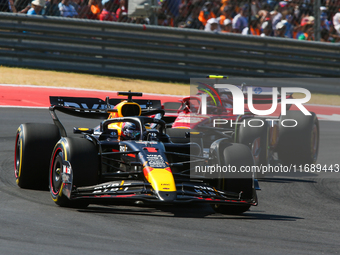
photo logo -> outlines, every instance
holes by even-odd
[[[308,102],[311,98],[311,94],[309,90],[303,88],[293,87],[281,87],[281,115],[286,115],[287,105],[294,105],[305,115],[312,115],[302,104]],[[234,85],[228,84],[215,84],[215,88],[228,89],[232,93],[233,101],[233,115],[244,115],[244,104],[245,100],[244,93],[240,88]],[[247,102],[250,112],[256,115],[266,116],[274,113],[277,108],[278,100],[278,91],[277,87],[272,87],[272,104],[270,109],[266,110],[261,110],[255,109],[253,102],[253,88],[251,87],[247,87]],[[207,114],[207,94],[202,94],[202,114],[205,115]],[[287,93],[301,93],[306,96],[303,98],[287,98]],[[254,94],[259,94],[262,92],[262,88],[254,88]]]

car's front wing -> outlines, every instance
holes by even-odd
[[[102,203],[107,204],[114,203],[118,200],[127,200],[142,201],[154,203],[190,203],[195,202],[202,203],[218,203],[252,205],[257,205],[257,199],[243,199],[241,192],[240,194],[218,190],[213,187],[201,182],[188,182],[176,184],[177,194],[174,200],[170,201],[163,201],[152,188],[150,183],[137,180],[122,180],[120,181],[114,181],[87,187],[82,187],[74,188],[70,193],[69,199],[74,200],[82,199],[83,200],[88,200],[92,203]]]

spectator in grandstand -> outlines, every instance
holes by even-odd
[[[33,0],[15,0],[14,3],[15,8],[17,12],[22,13],[27,13],[27,12],[31,7],[31,1]]]
[[[220,10],[221,14],[225,9],[227,6],[228,8],[229,0],[221,0],[221,5]]]
[[[329,30],[328,30],[324,28],[323,30],[322,28],[320,35],[321,33],[321,37],[320,41],[323,42],[330,42],[329,39],[329,34],[330,36]]]
[[[204,5],[204,6],[200,12],[198,20],[199,19],[205,27],[205,24],[206,26],[208,20],[212,18],[216,18],[216,16],[212,11],[212,3],[210,2],[206,2]]]
[[[283,18],[283,14],[281,13],[285,12],[285,13],[287,12],[287,8],[286,8],[288,3],[284,1],[280,1],[277,7],[277,11],[274,11],[275,14],[273,15],[272,20],[272,27],[275,32],[276,28],[276,26]]]
[[[245,27],[242,31],[243,36],[244,35],[249,35],[247,34],[259,36],[261,33],[260,29],[261,27],[260,20],[258,16],[252,16],[251,19],[249,26],[250,24],[250,34],[249,31],[249,27]]]
[[[58,5],[59,4],[59,0],[48,0],[45,5],[45,6],[42,11],[42,15],[53,16],[60,16],[60,13]]]
[[[88,4],[90,8],[89,14],[87,16],[88,19],[93,19],[98,20],[103,7],[102,8],[102,4],[100,0],[89,0],[89,2]]]
[[[329,24],[331,23],[326,19],[324,18],[320,18],[320,26],[321,30],[324,29],[325,29],[329,30],[330,28]]]
[[[285,27],[285,37],[288,38],[293,38],[294,29],[293,20],[293,16],[294,15],[290,14],[286,16],[286,20],[287,18],[285,25],[286,29]]]
[[[340,35],[340,24],[336,26],[334,26],[335,31],[337,35]]]
[[[288,21],[284,20],[281,20],[280,22],[276,24],[275,35],[275,37],[285,37],[286,27],[286,22]]]
[[[46,0],[33,0],[31,3],[31,8],[28,10],[27,15],[40,15],[42,11],[42,10],[44,7],[46,2],[44,1]]]
[[[77,18],[78,16],[78,14],[74,7],[70,4],[70,0],[62,0],[58,5],[61,16],[66,17]]]
[[[121,1],[117,0],[111,0],[112,2],[112,4],[110,10],[107,10],[113,12],[113,13],[117,13],[116,12],[119,7],[119,2]]]
[[[202,23],[199,19],[200,9],[198,5],[194,5],[193,9],[192,9],[191,13],[188,18],[187,18],[185,27],[187,28],[198,29],[204,29],[204,25]]]
[[[230,12],[230,17],[231,15],[230,19],[233,20],[234,17],[240,12],[240,8],[239,3],[237,0],[228,0],[228,5],[227,3],[228,8],[228,12]]]
[[[172,12],[176,12],[176,7],[178,9],[179,5],[174,4],[174,1],[163,1],[165,0],[161,1],[161,8],[158,9],[157,14],[158,19],[161,19],[161,21],[158,21],[158,24],[162,26],[168,26],[174,24],[174,19],[173,21],[174,14],[173,16]],[[150,21],[153,23],[156,21],[152,20]],[[178,14],[178,10],[177,11]]]
[[[257,16],[259,11],[262,9],[262,4],[258,1],[260,0],[252,0],[251,2],[251,6],[250,10],[251,12],[251,16]]]
[[[226,18],[223,22],[223,25],[221,29],[221,32],[224,33],[230,33],[232,30],[232,22],[231,20],[227,18],[227,20]]]
[[[327,39],[331,42],[339,42],[340,40],[340,34],[339,36],[335,28],[334,29],[334,25],[331,24],[330,26],[329,35],[329,39]]]
[[[259,18],[260,16],[260,22],[261,24],[266,21],[267,18],[267,22],[269,20],[271,20],[270,13],[268,10],[264,9],[260,10],[258,13]],[[264,5],[265,7],[270,5]]]
[[[174,27],[179,27],[179,26],[183,27],[185,24],[186,18],[187,20],[188,12],[188,6],[184,4],[182,4],[179,8],[179,13],[177,17],[175,18],[174,23]]]
[[[301,20],[300,12],[299,7],[300,6],[296,3],[294,3],[293,10],[294,19],[298,22]]]
[[[127,18],[127,11],[126,4],[125,0],[120,0],[119,7],[116,12],[116,16],[119,21],[124,20]]]
[[[100,14],[99,19],[102,21],[117,21],[116,14],[114,12],[108,11],[111,10],[113,2],[112,0],[102,0],[103,9],[101,13]]]
[[[178,16],[179,12],[179,8],[184,4],[185,5],[190,5],[186,3],[186,0],[160,0],[158,1],[162,3],[162,6],[164,9],[163,13],[167,16],[168,21],[168,25],[173,26],[174,26],[174,19]]]
[[[327,0],[321,5],[327,7],[329,16],[328,17],[331,21],[331,19],[338,10],[340,7],[339,0]]]
[[[231,22],[233,18],[232,15],[232,8],[229,6],[225,6],[221,12],[220,18],[219,22],[220,20],[220,25],[222,26],[224,25],[224,21],[225,19],[229,19]]]
[[[308,0],[309,1],[304,1],[301,5],[301,2],[296,4],[300,5],[299,6],[299,18],[305,17],[308,16],[312,16],[313,14],[313,9],[314,7],[312,1]]]
[[[329,30],[329,26],[328,13],[328,8],[324,6],[321,6],[320,9],[320,18],[323,22],[324,20],[324,25],[321,24],[321,27],[322,25],[324,29],[325,27],[328,31]]]
[[[270,21],[266,21],[262,23],[261,27],[262,31],[262,34],[260,35],[261,37],[270,36],[272,35],[272,25]]]
[[[127,12],[122,12],[119,17],[117,21],[118,22],[124,22],[129,23],[133,20],[132,19],[128,17]]]
[[[219,17],[221,14],[220,8],[221,6],[221,1],[219,0],[212,0],[212,4],[211,11],[214,13],[216,17]]]
[[[78,18],[86,18],[90,11],[90,6],[88,5],[88,1],[78,0],[72,0],[70,3],[75,9],[78,14]],[[58,1],[60,0],[56,0]]]
[[[336,27],[340,25],[340,8],[337,13],[333,16],[333,24],[336,29],[338,28]]]
[[[14,4],[13,0],[0,0],[0,11],[3,12],[17,12],[16,8]]]
[[[300,40],[314,40],[314,18],[313,16],[309,16],[302,19],[301,23],[301,27],[300,32],[297,33],[297,39]]]
[[[233,20],[232,23],[233,32],[237,33],[241,33],[242,32],[244,28],[248,26],[248,21],[246,17],[248,16],[248,13],[249,9],[246,5],[242,7],[239,14],[236,15]]]
[[[157,18],[158,25],[161,26],[168,26],[168,22],[167,17],[164,13],[160,13]]]
[[[204,31],[213,32],[219,32],[220,30],[219,23],[217,19],[216,18],[212,18],[208,20],[205,26],[205,27]]]

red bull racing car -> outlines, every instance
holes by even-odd
[[[54,124],[42,124],[28,123],[20,125],[16,133],[14,170],[17,184],[22,188],[39,188],[48,186],[53,201],[59,206],[72,207],[82,207],[92,204],[117,204],[117,201],[142,201],[146,203],[162,203],[166,204],[198,202],[211,204],[217,212],[239,215],[258,203],[256,194],[257,184],[252,173],[246,173],[240,178],[233,175],[219,176],[213,178],[203,173],[192,172],[194,168],[218,164],[222,166],[231,165],[235,167],[254,165],[254,158],[248,146],[241,143],[235,143],[227,137],[215,139],[210,145],[207,152],[203,140],[204,134],[200,132],[185,132],[181,142],[176,135],[172,136],[177,129],[168,128],[165,122],[159,117],[165,115],[159,100],[133,99],[131,97],[142,96],[143,93],[119,92],[119,95],[128,96],[125,100],[114,98],[103,100],[95,98],[50,97],[51,107],[49,108]],[[57,116],[57,111],[80,117],[103,119],[96,128],[74,127],[72,136],[68,136],[64,127]]]

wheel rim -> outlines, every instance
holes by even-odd
[[[15,169],[15,176],[17,179],[20,175],[20,171],[21,157],[21,140],[19,139],[19,135],[18,133],[16,139],[15,156],[14,161],[15,167],[14,165]]]
[[[316,124],[314,124],[313,126],[312,133],[312,137],[311,135],[312,139],[311,144],[312,155],[313,163],[315,163],[317,158],[318,150],[318,128]]]
[[[59,194],[62,183],[62,175],[61,177],[62,169],[62,152],[60,149],[55,152],[53,163],[51,165],[50,184],[51,191],[54,196],[55,194],[55,196]]]

